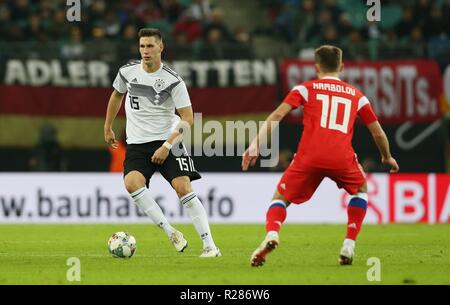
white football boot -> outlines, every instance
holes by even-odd
[[[353,261],[354,255],[355,243],[353,240],[347,239],[344,242],[340,252],[339,263],[341,265],[351,265]]]
[[[169,238],[172,243],[178,252],[182,252],[187,248],[188,244],[187,240],[184,238],[183,234],[179,231],[175,231],[175,232],[171,234]]]
[[[220,257],[222,256],[220,251],[218,247],[206,247],[205,249],[204,247],[202,254],[199,256],[202,258],[216,257]]]
[[[251,266],[254,267],[258,267],[263,265],[264,264],[266,260],[266,256],[276,248],[279,244],[279,237],[277,232],[271,232],[269,233],[268,233],[263,241],[260,245],[253,253],[251,257]]]

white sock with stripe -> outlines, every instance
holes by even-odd
[[[148,190],[144,187],[143,187],[130,194],[134,201],[151,219],[157,226],[163,229],[167,236],[171,236],[169,235],[176,231],[169,223],[162,211],[160,207],[156,202],[151,196]]]
[[[208,221],[206,212],[202,204],[194,192],[192,192],[180,198],[180,200],[184,207],[186,207],[188,215],[189,215],[197,231],[203,242],[203,248],[210,247],[214,248],[216,247],[212,237]]]

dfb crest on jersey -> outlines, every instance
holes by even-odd
[[[154,87],[155,91],[159,93],[160,92],[164,89],[165,85],[165,82],[161,79],[157,79],[154,84]]]

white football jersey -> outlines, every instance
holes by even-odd
[[[140,60],[129,63],[121,67],[114,81],[113,86],[118,92],[123,93],[127,92],[125,98],[126,126],[127,144],[137,144],[160,140],[167,140],[173,130],[181,119],[175,112],[175,109],[191,106],[190,100],[186,86],[180,76],[162,63],[159,69],[153,73],[149,73],[144,70]]]

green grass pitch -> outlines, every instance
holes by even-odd
[[[1,238],[0,243],[0,284],[204,284],[403,284],[450,284],[450,225],[364,225],[357,244],[355,260],[353,266],[341,266],[336,262],[345,231],[345,225],[283,225],[280,237],[280,245],[268,258],[266,265],[259,268],[250,267],[250,255],[259,244],[265,234],[263,225],[212,225],[213,234],[223,255],[219,258],[200,259],[201,242],[192,225],[175,225],[189,241],[189,246],[184,253],[177,253],[162,231],[153,225],[0,225]],[[132,259],[112,258],[108,253],[106,243],[111,233],[124,230],[129,232],[137,238],[137,252]],[[68,257],[80,258],[81,282],[69,282],[66,277]],[[372,265],[366,265],[369,257],[379,257],[381,265],[381,281],[368,281],[367,274]]]

